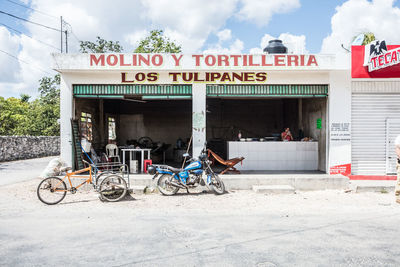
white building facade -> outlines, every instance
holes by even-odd
[[[294,55],[290,54],[258,55],[146,54],[54,54],[54,67],[61,75],[61,157],[72,166],[74,162],[73,130],[71,120],[81,120],[82,112],[89,113],[93,118],[93,146],[102,150],[108,141],[108,118],[116,119],[117,145],[126,145],[131,140],[146,135],[171,145],[171,156],[176,138],[193,136],[193,154],[198,155],[206,141],[210,144],[219,144],[220,151],[229,157],[227,142],[240,142],[237,137],[239,132],[251,141],[238,152],[246,156],[241,169],[270,170],[314,170],[334,174],[339,173],[350,175],[352,159],[352,107],[356,108],[359,82],[352,81],[349,69],[340,68],[332,55]],[[277,143],[273,151],[274,158],[263,154],[256,142],[276,136],[289,126],[298,142],[305,137],[316,142],[317,152],[313,155],[295,145],[286,150],[284,142]],[[294,162],[292,166],[282,165],[278,161]],[[300,166],[296,161],[305,161]],[[254,150],[249,150],[252,145]]]

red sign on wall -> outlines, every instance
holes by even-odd
[[[374,53],[375,50],[370,50],[370,48],[365,46],[352,46],[352,78],[400,78],[400,45],[385,45],[385,49],[377,49],[379,53]],[[365,53],[370,53],[369,55],[365,55]],[[380,42],[383,43],[384,41]]]
[[[342,164],[344,165],[339,165],[333,166],[330,168],[330,172],[328,172],[332,175],[337,174],[341,174],[345,176],[349,176],[351,173],[351,164]]]

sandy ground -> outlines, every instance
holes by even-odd
[[[49,161],[56,157],[45,157],[41,158],[37,158],[33,159],[23,160],[4,162],[0,162],[0,186],[30,180],[40,175],[47,165]]]
[[[233,191],[221,196],[203,192],[190,194],[182,193],[168,198],[159,194],[133,195],[118,203],[104,203],[98,200],[98,194],[88,188],[73,195],[69,194],[59,205],[47,206],[37,199],[36,188],[41,179],[34,179],[0,187],[0,265],[11,266],[61,265],[76,266],[256,266],[327,266],[400,266],[400,205],[394,203],[394,194],[370,193],[346,193],[339,191],[300,192],[293,195],[271,195],[257,194],[251,191]]]
[[[100,201],[97,194],[91,185],[85,185],[75,194],[68,193],[64,200],[59,205],[64,207],[75,206],[86,202],[85,207],[97,207],[108,208],[111,204],[114,208],[144,210],[152,209],[157,210],[164,210],[172,207],[176,210],[188,210],[202,212],[243,213],[243,209],[249,212],[254,213],[266,211],[288,213],[302,213],[316,209],[321,213],[328,213],[333,212],[339,208],[341,212],[384,210],[390,212],[400,211],[400,205],[396,204],[393,193],[345,193],[344,191],[334,190],[299,192],[295,194],[281,194],[275,195],[257,194],[249,190],[242,190],[230,191],[223,195],[215,195],[204,188],[198,190],[192,189],[188,195],[185,190],[180,190],[176,196],[167,197],[157,193],[147,194],[131,194],[122,201],[115,203],[104,203]],[[41,180],[37,178],[24,182],[0,187],[0,193],[2,197],[0,204],[7,202],[6,207],[0,206],[7,209],[12,205],[24,207],[28,209],[41,209],[50,207],[39,201],[36,194],[36,189]]]

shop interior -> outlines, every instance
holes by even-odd
[[[150,150],[152,164],[168,164],[175,167],[180,167],[183,159],[182,155],[186,152],[192,131],[192,99],[165,99],[159,100],[79,98],[75,98],[75,116],[80,121],[81,136],[88,139],[98,157],[104,153],[107,144],[116,144],[120,150],[124,148],[145,148]],[[327,98],[207,98],[206,112],[207,124],[207,146],[224,159],[228,158],[228,152],[227,141],[239,141],[239,131],[243,142],[258,142],[281,141],[280,136],[285,127],[289,127],[295,141],[307,140],[309,139],[318,142],[318,170],[326,172],[326,140]],[[317,126],[317,119],[320,119],[321,127]]]
[[[168,164],[175,167],[181,166],[183,158],[182,156],[187,150],[192,130],[192,99],[145,100],[133,99],[99,99],[75,98],[75,115],[80,121],[81,136],[89,140],[98,156],[106,152],[106,145],[111,144],[117,145],[120,157],[117,159],[122,161],[121,149],[148,149],[153,164]],[[127,153],[125,162],[129,162],[130,158],[132,154]],[[88,113],[90,116],[90,126],[86,122]],[[140,162],[140,155],[136,155],[138,159]]]
[[[207,139],[208,147],[218,154],[223,158],[229,158],[228,151],[228,141],[257,142],[266,142],[277,141],[281,142],[281,134],[285,128],[289,127],[295,141],[313,141],[318,142],[318,170],[326,172],[326,117],[327,97],[320,98],[210,98],[207,99]],[[316,125],[319,118],[320,127]]]

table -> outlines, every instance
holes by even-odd
[[[143,172],[144,168],[144,161],[146,151],[147,153],[147,159],[150,159],[150,153],[151,149],[147,149],[129,148],[122,148],[121,151],[122,153],[123,163],[126,164],[125,159],[126,159],[125,155],[127,151],[128,152],[130,153],[130,159],[136,159],[136,153],[139,152],[140,152],[141,156],[141,165],[140,172]],[[130,165],[128,164],[127,164],[128,166]]]

